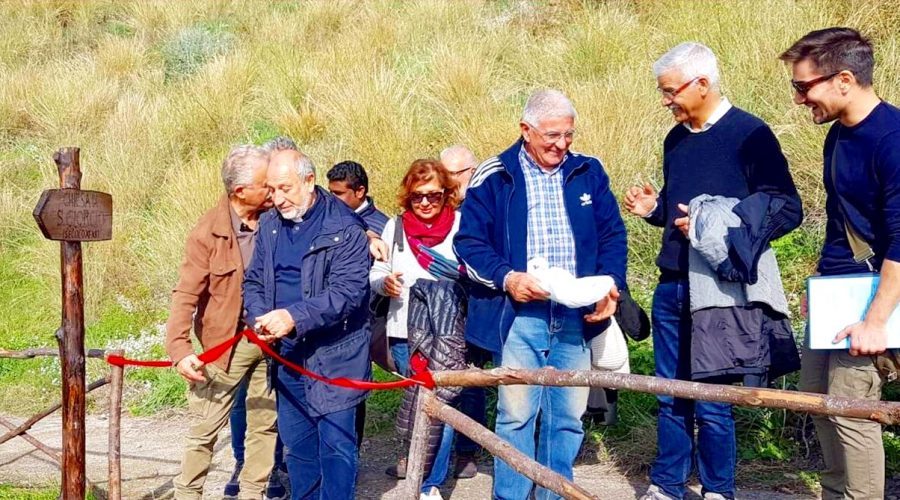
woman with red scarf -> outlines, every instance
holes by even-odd
[[[456,210],[459,204],[458,186],[444,166],[436,159],[420,159],[412,163],[402,181],[398,201],[403,214],[388,221],[381,238],[391,246],[389,258],[386,262],[375,262],[370,273],[370,283],[373,292],[390,298],[386,329],[392,356],[399,372],[404,375],[409,375],[409,358],[407,326],[409,290],[417,280],[459,279],[461,269],[452,250],[452,240],[459,227],[459,214]],[[442,498],[438,488],[445,478],[449,464],[449,451],[453,435],[445,431],[440,451],[430,474],[424,481],[421,498],[430,500]],[[387,473],[396,477],[405,477],[405,460],[401,460],[397,467],[388,469]],[[402,227],[402,238],[396,237],[398,219]]]

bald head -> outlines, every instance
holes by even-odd
[[[459,185],[460,193],[464,195],[467,186],[471,178],[478,163],[477,159],[473,152],[465,146],[460,144],[456,144],[445,149],[441,152],[440,157],[441,162],[451,175],[451,176]]]
[[[272,193],[272,199],[276,208],[284,218],[296,221],[300,220],[315,200],[315,169],[308,157],[299,151],[287,149],[273,152],[269,160],[266,182]]]

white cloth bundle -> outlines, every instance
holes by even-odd
[[[591,306],[606,297],[614,284],[612,277],[608,276],[593,276],[577,278],[564,269],[556,267],[550,267],[546,259],[542,257],[535,257],[528,261],[527,267],[528,273],[537,278],[540,286],[550,294],[550,299],[567,307],[572,308]]]
[[[627,342],[621,329],[613,316],[610,320],[610,326],[603,332],[592,339],[590,344],[591,354],[591,364],[594,369],[619,372],[620,373],[630,373],[630,367],[628,353]]]

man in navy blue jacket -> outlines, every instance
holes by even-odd
[[[274,151],[269,161],[267,180],[276,210],[268,212],[261,218],[254,256],[243,283],[245,315],[261,332],[260,337],[270,342],[278,341],[280,355],[327,378],[369,379],[370,375],[368,307],[369,289],[368,279],[369,259],[364,223],[344,203],[315,185],[315,172],[312,162],[300,152],[288,149]],[[273,383],[277,397],[277,424],[287,451],[285,459],[291,482],[292,498],[315,498],[341,500],[353,498],[358,467],[358,450],[354,423],[357,405],[365,398],[366,392],[332,386],[305,377],[280,363],[274,368]]]
[[[653,225],[663,227],[661,248],[656,261],[661,273],[652,303],[652,325],[656,377],[689,380],[691,376],[691,351],[692,323],[688,274],[689,241],[686,236],[689,228],[688,203],[698,195],[705,194],[745,199],[755,193],[765,193],[779,201],[780,209],[765,220],[767,227],[760,231],[770,241],[799,226],[802,219],[801,203],[777,138],[762,120],[732,105],[719,93],[717,60],[711,50],[702,44],[687,41],[671,49],[653,65],[662,104],[671,112],[677,123],[664,140],[663,165],[664,184],[658,195],[651,185],[630,188],[625,197],[625,208]],[[669,500],[682,498],[696,458],[705,500],[734,499],[736,455],[735,427],[731,405],[658,396],[658,452],[650,473],[651,485],[641,500]]]
[[[808,33],[781,55],[780,59],[791,64],[795,103],[809,107],[814,124],[832,123],[824,144],[824,182],[826,193],[826,233],[818,268],[820,275],[833,275],[880,272],[880,279],[876,294],[862,321],[847,326],[835,325],[835,342],[850,338],[850,350],[805,351],[802,359],[801,390],[862,399],[880,400],[883,381],[869,356],[884,352],[887,341],[887,320],[900,301],[900,109],[880,100],[872,85],[874,58],[872,44],[858,32],[849,28],[829,28]],[[823,498],[884,498],[884,456],[881,424],[861,419],[813,416],[825,463],[821,479]],[[853,233],[859,244],[850,242]]]
[[[556,90],[540,90],[528,98],[520,124],[522,137],[503,153],[480,164],[470,183],[453,247],[477,285],[470,289],[466,341],[493,352],[503,367],[590,370],[590,351],[586,340],[602,331],[615,311],[618,292],[615,288],[594,307],[571,309],[550,301],[534,277],[525,272],[528,260],[544,256],[552,266],[560,267],[579,277],[610,274],[618,287],[624,287],[626,270],[626,233],[607,175],[598,159],[569,151],[575,132],[576,111],[567,97]],[[496,433],[519,450],[566,477],[572,478],[573,464],[584,435],[580,418],[587,406],[588,387],[548,387],[519,385],[499,387]],[[534,484],[500,460],[495,460],[494,499],[526,500]],[[534,430],[539,411],[544,413],[536,451]],[[558,498],[552,492],[539,487],[536,492],[537,499]]]

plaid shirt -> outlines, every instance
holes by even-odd
[[[563,185],[564,181],[561,165],[549,172],[544,170],[528,155],[523,144],[519,152],[519,159],[525,179],[527,203],[527,260],[540,256],[545,258],[551,267],[561,267],[576,276],[576,261],[574,237],[564,200]]]

